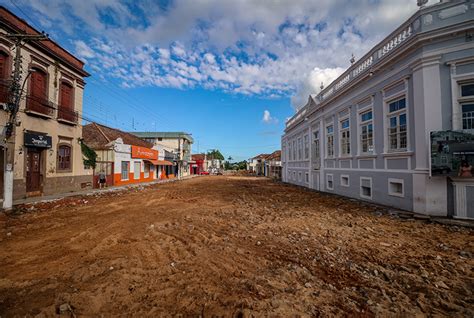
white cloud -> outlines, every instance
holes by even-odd
[[[74,42],[75,46],[75,50],[77,55],[81,58],[86,59],[94,58],[95,57],[95,53],[94,52],[84,41],[80,40]]]
[[[269,110],[264,110],[262,121],[263,122],[267,124],[274,124],[278,123],[278,119],[274,117],[272,117]]]
[[[69,37],[80,36],[74,42],[76,55],[87,61],[92,70],[120,79],[125,87],[150,86],[185,88],[199,86],[209,89],[218,89],[234,93],[263,96],[271,98],[292,96],[292,104],[297,108],[305,103],[309,94],[318,93],[321,82],[326,86],[349,66],[349,60],[353,52],[358,58],[417,10],[416,2],[412,0],[357,0],[306,0],[258,1],[248,0],[234,1],[206,0],[195,2],[183,0],[173,0],[164,8],[151,0],[130,4],[109,0],[71,0],[65,3],[61,0],[24,0],[44,27],[62,25]]]

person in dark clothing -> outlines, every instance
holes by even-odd
[[[99,178],[98,182],[99,184],[99,188],[101,189],[107,185],[106,182],[106,175],[104,171],[102,169],[99,174]]]

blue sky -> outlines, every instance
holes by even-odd
[[[38,29],[49,33],[51,38],[86,62],[86,68],[92,75],[87,81],[84,100],[84,117],[125,131],[187,131],[195,137],[194,152],[217,148],[237,160],[243,160],[261,153],[268,153],[278,149],[285,122],[307,99],[308,94],[316,94],[322,81],[326,86],[349,66],[351,54],[360,57],[418,9],[415,0],[289,0],[275,1],[177,0],[155,1],[69,0],[1,0],[4,5]]]

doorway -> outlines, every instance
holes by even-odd
[[[311,188],[315,190],[320,191],[320,180],[319,180],[320,178],[319,171],[315,171],[314,173],[313,171],[313,186]]]
[[[26,173],[26,188],[27,196],[41,195],[41,181],[42,175],[41,171],[42,165],[42,151],[36,148],[28,148],[27,152]]]

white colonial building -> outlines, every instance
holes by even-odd
[[[460,159],[439,169],[449,173],[439,175],[430,165],[438,159],[430,157],[438,146],[451,141],[439,141],[431,147],[430,133],[455,130],[464,133],[474,132],[474,2],[463,0],[445,1],[420,9],[404,23],[318,94],[310,96],[307,103],[287,122],[282,142],[283,181],[308,187],[317,190],[370,201],[420,213],[443,216],[450,215],[462,218],[474,218],[474,178],[457,178],[457,168],[461,159],[474,163],[474,150],[460,150],[453,155]],[[441,147],[440,152],[449,151]]]

